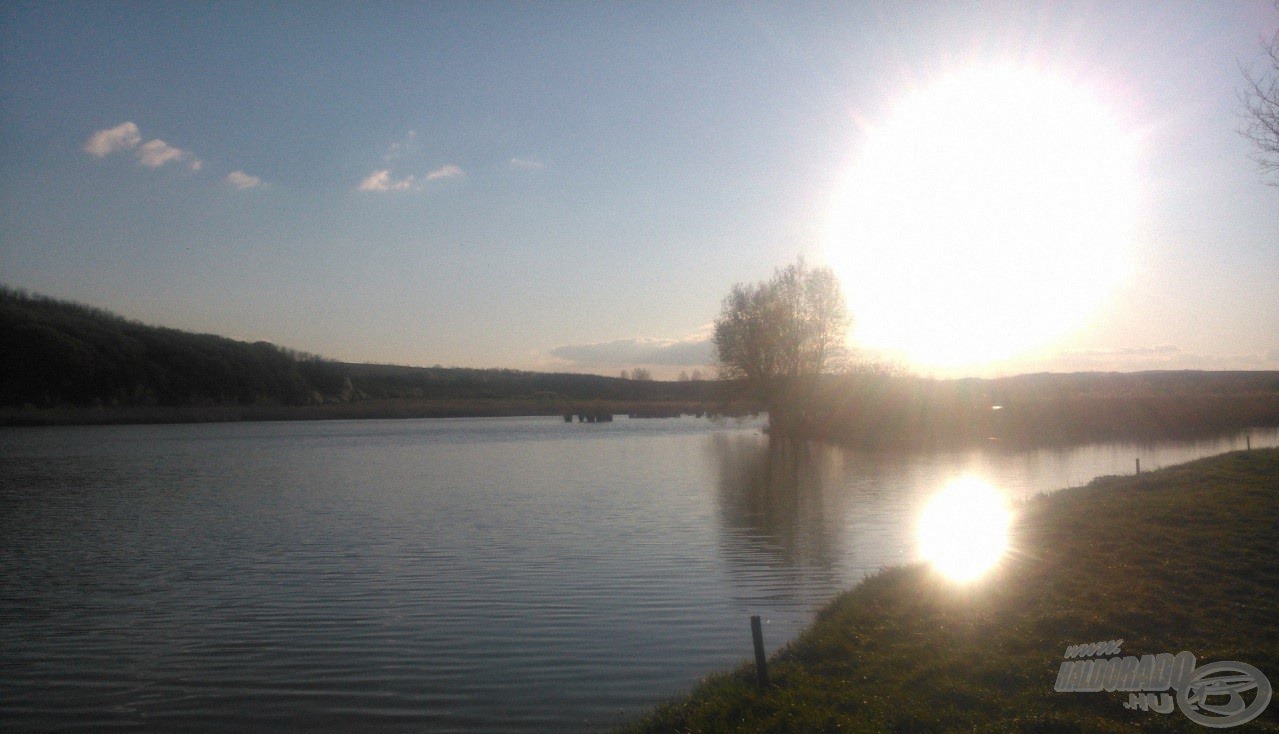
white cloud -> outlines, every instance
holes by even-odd
[[[159,139],[153,139],[142,145],[138,151],[139,162],[146,167],[157,168],[171,161],[180,160],[184,154],[182,150],[170,145]]]
[[[203,164],[188,151],[172,146],[160,139],[153,139],[141,145],[137,152],[139,162],[144,166],[151,168],[158,168],[170,162],[187,161],[192,171],[199,171]]]
[[[447,164],[430,172],[425,176],[426,180],[436,180],[457,177],[464,175],[463,170],[458,166],[451,164]]]
[[[533,159],[511,158],[509,164],[514,168],[528,170],[538,170],[543,168],[544,164],[539,160]]]
[[[395,191],[413,188],[415,181],[415,177],[411,175],[399,180],[392,179],[389,170],[383,169],[372,173],[359,184],[358,191]]]
[[[242,171],[237,170],[230,173],[225,177],[226,182],[237,189],[244,190],[258,187],[264,184],[259,177],[250,175]]]
[[[115,127],[98,131],[92,134],[86,141],[83,147],[83,151],[96,157],[104,157],[115,152],[135,148],[141,141],[140,131],[134,122],[125,122]]]
[[[397,179],[389,168],[377,170],[367,176],[356,188],[361,191],[395,191],[421,188],[421,182],[439,180],[463,176],[464,172],[458,165],[447,164],[429,172],[423,176],[409,175]],[[387,158],[397,157],[403,151],[408,151],[414,142],[416,136],[411,132],[405,144],[393,143]]]
[[[96,157],[104,157],[113,153],[128,150],[135,150],[139,163],[150,168],[158,168],[170,162],[179,161],[186,162],[191,171],[200,171],[203,163],[190,152],[170,145],[163,140],[154,139],[142,144],[139,128],[132,122],[125,122],[115,127],[98,131],[88,138],[83,147],[84,151]]]
[[[583,366],[599,367],[637,364],[652,365],[695,366],[711,365],[714,361],[714,346],[709,336],[700,334],[680,340],[641,338],[623,339],[600,343],[560,346],[551,350],[551,356]]]

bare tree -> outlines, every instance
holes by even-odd
[[[802,404],[816,376],[840,366],[844,353],[844,339],[850,321],[837,277],[828,267],[809,269],[801,257],[796,263],[777,270],[770,281],[753,284],[736,284],[725,299],[720,317],[715,321],[714,336],[721,378],[743,382],[768,402],[771,423],[776,427],[803,412]]]
[[[646,368],[640,367],[636,367],[631,372],[631,379],[637,381],[650,381],[653,379],[650,371]]]
[[[1266,57],[1266,70],[1256,74],[1251,68],[1243,70],[1245,84],[1239,95],[1245,110],[1245,123],[1239,132],[1254,143],[1256,150],[1254,156],[1264,175],[1279,174],[1279,31],[1272,38],[1262,44]],[[1269,182],[1279,187],[1279,177]]]

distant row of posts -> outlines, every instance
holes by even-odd
[[[575,415],[580,423],[589,423],[612,422],[614,418],[612,412],[583,412],[579,413],[565,412],[563,415],[564,421],[571,423]]]
[[[1141,473],[1141,468],[1140,457],[1135,458],[1135,473],[1140,476]],[[1251,445],[1250,434],[1245,434],[1246,451],[1251,451]]]
[[[627,414],[628,419],[637,419],[679,418],[685,415],[690,415],[700,419],[706,415],[705,411],[685,412],[678,409],[670,409],[658,407],[647,407]],[[572,423],[575,417],[581,423],[594,423],[611,422],[615,419],[611,412],[601,411],[566,411],[561,414],[565,422]]]

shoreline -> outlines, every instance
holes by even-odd
[[[800,636],[769,659],[770,687],[758,690],[752,663],[706,678],[690,692],[655,708],[622,732],[693,731],[1126,731],[1134,727],[1194,731],[1203,729],[1178,711],[1167,714],[1126,708],[1128,692],[1060,692],[1054,689],[1067,647],[1122,638],[1123,655],[1194,653],[1201,665],[1218,661],[1247,662],[1279,683],[1279,448],[1227,453],[1134,476],[1097,478],[1084,487],[1037,496],[1020,505],[1006,560],[989,576],[966,587],[950,583],[922,564],[894,567],[871,576],[828,603]],[[1279,731],[1279,704],[1272,704],[1246,730]],[[743,659],[749,651],[749,637],[743,632]]]
[[[0,407],[0,428],[71,426],[188,424],[278,421],[367,420],[485,417],[543,417],[625,415],[656,419],[684,415],[735,418],[768,414],[750,403],[695,400],[646,400],[553,398],[381,398],[291,406],[275,404],[235,405],[58,407],[54,408]],[[1071,426],[1072,430],[1060,430],[1052,414],[1039,415],[1016,431],[989,429],[973,430],[958,420],[952,432],[923,431],[908,440],[887,431],[880,436],[875,429],[883,420],[877,414],[851,434],[841,431],[802,431],[796,439],[869,450],[947,450],[992,447],[1015,449],[1075,446],[1098,442],[1149,442],[1206,439],[1279,428],[1267,413],[1264,420],[1189,421],[1164,423],[1137,422],[1091,426]]]
[[[626,401],[610,400],[552,401],[529,399],[429,399],[393,398],[310,405],[131,406],[41,409],[31,408],[0,408],[0,427],[22,427],[96,425],[176,424],[230,422],[488,417],[561,416],[567,412],[610,412],[620,414],[663,412],[667,413],[705,414],[709,409],[706,403],[691,401]]]

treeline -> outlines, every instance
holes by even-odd
[[[289,350],[266,342],[248,343],[217,336],[141,324],[100,309],[0,287],[0,404],[11,406],[30,405],[43,408],[65,406],[277,404],[298,405],[340,396],[348,386],[341,367],[315,356]]]
[[[264,342],[253,343],[145,325],[102,310],[0,287],[0,423],[16,424],[497,415],[547,415],[581,411],[644,412],[643,404],[673,411],[741,414],[763,409],[765,401],[742,383],[637,380],[591,375],[502,370],[339,363]],[[906,448],[981,443],[1035,444],[1182,436],[1279,425],[1279,372],[1177,372],[1038,374],[995,379],[934,380],[887,370],[867,369],[795,383],[779,404],[795,412],[794,435],[875,447]]]
[[[677,381],[634,380],[587,374],[549,373],[502,369],[423,367],[346,363],[341,366],[362,394],[372,398],[411,399],[511,399],[518,398],[554,402],[587,400],[642,401],[695,401],[712,399],[717,383],[710,381]]]
[[[590,399],[695,401],[709,398],[715,383],[638,381],[592,375],[538,373],[501,369],[427,368],[341,363],[263,342],[249,343],[218,336],[145,325],[96,308],[0,287],[0,406],[37,408],[94,407],[291,406],[342,403],[372,399],[565,401]]]
[[[918,447],[1000,442],[1016,445],[1073,443],[1103,440],[1143,440],[1213,434],[1252,427],[1279,426],[1279,371],[1210,372],[1177,371],[1173,372],[1038,374],[992,379],[937,380],[907,376],[859,375],[825,378],[791,398],[804,407],[797,433],[806,437],[827,439],[869,447]]]

